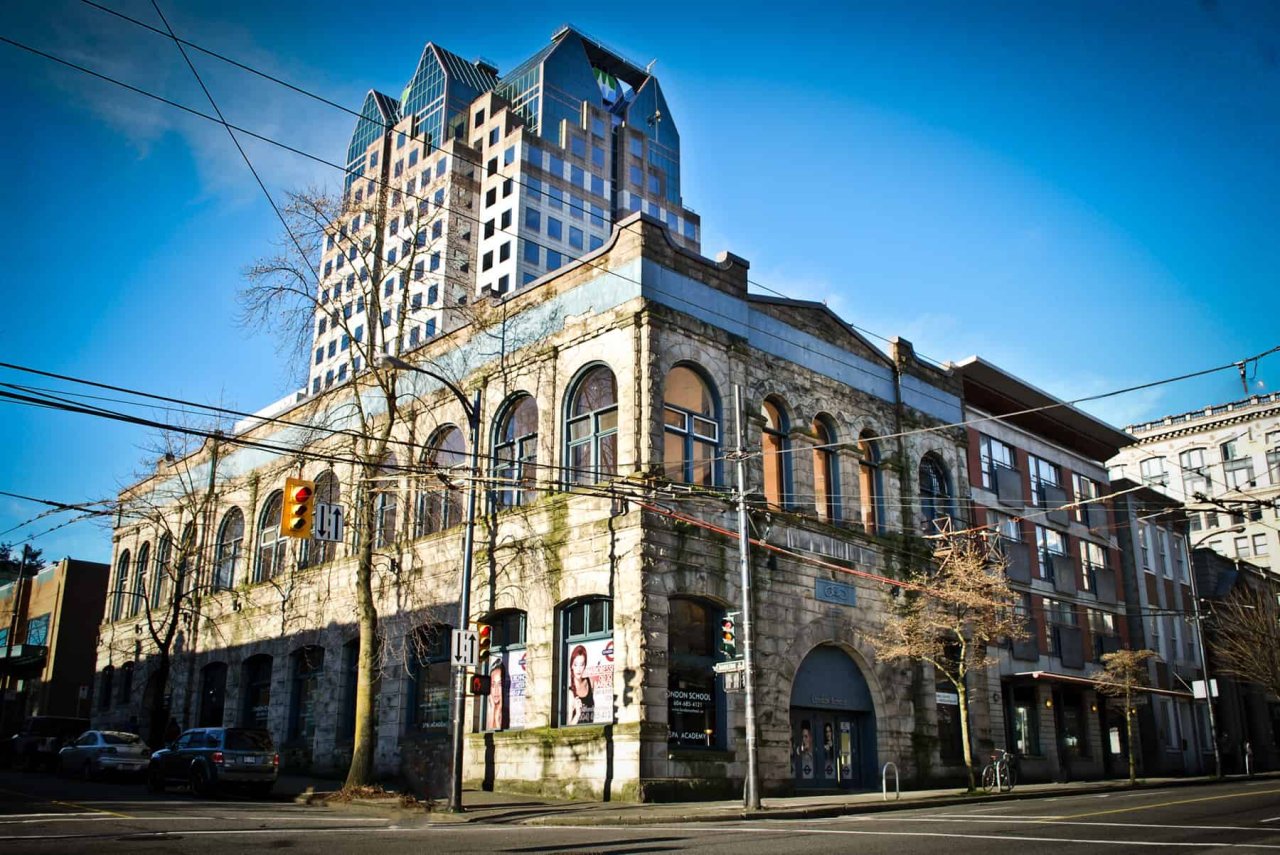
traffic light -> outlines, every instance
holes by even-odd
[[[471,674],[469,682],[469,691],[472,696],[488,696],[491,691],[491,677],[487,675],[477,674]]]
[[[731,659],[736,658],[736,617],[735,613],[726,613],[721,622],[721,648],[722,652],[726,658]]]
[[[492,639],[492,626],[487,624],[477,624],[477,636],[478,640],[477,661],[478,665],[482,666],[486,664],[489,658]]]
[[[309,539],[312,535],[315,505],[315,485],[313,481],[287,477],[285,485],[281,524],[281,535],[296,538]]]

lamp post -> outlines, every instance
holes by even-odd
[[[1188,572],[1191,591],[1193,616],[1196,626],[1197,644],[1204,683],[1210,735],[1214,758],[1215,778],[1223,778],[1220,747],[1218,743],[1216,721],[1208,664],[1195,570],[1192,554],[1203,542],[1211,537],[1243,531],[1244,525],[1236,525],[1229,528],[1202,536],[1193,543],[1188,551]]]
[[[461,404],[467,419],[469,430],[471,480],[469,485],[464,533],[463,558],[459,599],[459,628],[465,630],[469,625],[470,591],[473,566],[475,519],[477,507],[477,486],[480,476],[479,442],[480,438],[481,397],[478,389],[470,399],[458,385],[443,376],[425,368],[412,365],[397,357],[389,354],[382,358],[383,365],[428,376],[443,385]],[[448,809],[455,813],[463,811],[462,792],[466,690],[466,667],[455,667],[453,708],[451,714],[453,767],[450,785]]]

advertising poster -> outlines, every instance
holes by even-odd
[[[491,686],[486,717],[487,728],[492,730],[507,729],[520,729],[526,727],[527,650],[517,649],[493,655],[490,660],[489,671]]]
[[[565,653],[566,670],[564,720],[566,725],[601,723],[612,723],[613,709],[614,660],[614,647],[612,638],[568,643]]]

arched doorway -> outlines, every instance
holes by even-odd
[[[875,710],[865,677],[850,657],[837,646],[824,645],[814,648],[805,658],[793,681],[790,710],[792,769],[797,788],[847,789],[853,790],[872,788],[876,779],[877,759]]]

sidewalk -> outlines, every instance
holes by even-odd
[[[955,788],[905,791],[898,800],[891,791],[886,802],[880,792],[771,798],[763,799],[761,811],[746,812],[739,801],[660,803],[636,803],[561,801],[531,796],[470,790],[463,792],[464,814],[449,814],[441,804],[430,810],[401,808],[395,805],[368,801],[328,805],[331,809],[394,815],[398,821],[545,825],[640,825],[691,822],[726,822],[761,819],[810,819],[889,810],[968,805],[1015,800],[1129,791],[1127,780],[1018,785],[1011,793],[999,795],[966,795]],[[1214,783],[1212,776],[1155,778],[1140,781],[1136,789],[1170,788]],[[314,781],[315,794],[322,794],[323,781]],[[1276,772],[1256,775],[1263,779],[1280,777]],[[1243,776],[1227,776],[1226,781],[1249,780]],[[327,782],[336,788],[340,782]]]

